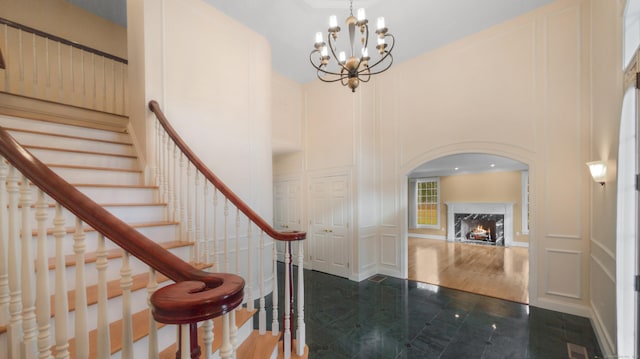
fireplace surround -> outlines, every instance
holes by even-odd
[[[476,203],[446,202],[447,208],[447,241],[482,243],[504,246],[511,246],[513,243],[513,203],[507,202],[485,203]]]

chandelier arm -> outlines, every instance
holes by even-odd
[[[393,57],[391,53],[387,53],[382,59],[374,64],[374,66],[378,64],[383,60],[387,58],[387,57],[390,58],[390,62],[388,64],[384,69],[374,72],[369,72],[369,76],[379,74],[385,71],[390,68],[393,63]],[[370,65],[369,70],[374,67]]]
[[[309,56],[310,62],[315,69],[319,72],[321,72],[325,74],[337,76],[344,76],[343,74],[325,70],[326,69],[322,69],[322,67],[317,65],[313,62],[313,54],[319,52],[318,50],[313,50],[310,54]],[[333,82],[335,81],[330,81]]]
[[[364,73],[366,72],[364,71],[368,71],[368,68],[366,68],[359,72],[358,73],[358,78],[360,81],[364,83],[369,82],[369,81],[371,77],[371,73],[369,72]]]
[[[371,65],[367,68],[371,69],[373,68],[384,61],[387,57],[391,57],[391,63],[383,70],[376,72],[370,74],[377,74],[387,70],[391,65],[393,62],[393,56],[391,55],[391,51],[392,51],[395,45],[395,39],[393,35],[389,34],[388,34],[384,36],[387,37],[391,37],[392,40],[390,48],[384,52],[385,55],[372,65]]]

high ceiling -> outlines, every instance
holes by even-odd
[[[553,0],[353,0],[354,14],[359,7],[366,8],[367,18],[374,24],[377,17],[384,16],[390,32],[394,34],[397,42],[394,51],[394,63],[398,63],[509,19],[551,2]],[[204,0],[218,9],[241,22],[267,38],[272,48],[272,63],[275,71],[291,79],[301,83],[315,79],[315,73],[309,62],[309,53],[313,48],[314,34],[319,31],[327,31],[329,15],[335,14],[341,24],[349,13],[349,0]],[[126,27],[126,0],[67,0],[70,2]],[[224,34],[211,34],[215,36],[224,36]]]

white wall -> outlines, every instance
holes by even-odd
[[[148,133],[152,119],[146,107],[149,100],[156,99],[174,127],[199,157],[235,192],[265,218],[270,220],[272,216],[271,113],[271,53],[267,40],[201,0],[164,0],[160,1],[129,1],[129,15],[131,66],[138,80],[132,89],[139,97],[142,90],[145,97],[136,99],[137,112],[132,114],[138,139],[143,137],[139,132]],[[144,48],[144,52],[134,50]]]
[[[530,169],[532,218],[530,238],[530,304],[586,316],[590,315],[589,244],[589,196],[590,180],[585,163],[589,160],[590,106],[590,4],[588,0],[560,0],[554,3],[406,62],[398,64],[375,80],[358,88],[355,95],[340,86],[316,82],[305,84],[304,154],[283,156],[276,164],[277,172],[294,172],[301,167],[303,173],[320,172],[338,168],[352,168],[358,189],[353,198],[359,209],[355,223],[376,219],[375,241],[359,224],[354,231],[354,243],[359,263],[352,270],[355,277],[369,272],[370,256],[375,256],[378,272],[405,278],[407,269],[407,220],[406,175],[419,164],[449,154],[468,152],[481,152],[509,157],[528,164]]]

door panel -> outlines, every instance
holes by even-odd
[[[311,257],[313,269],[339,276],[349,277],[349,261],[350,237],[349,232],[350,210],[348,176],[341,175],[339,176],[318,177],[312,179],[310,185],[310,234],[309,238],[311,245]]]

